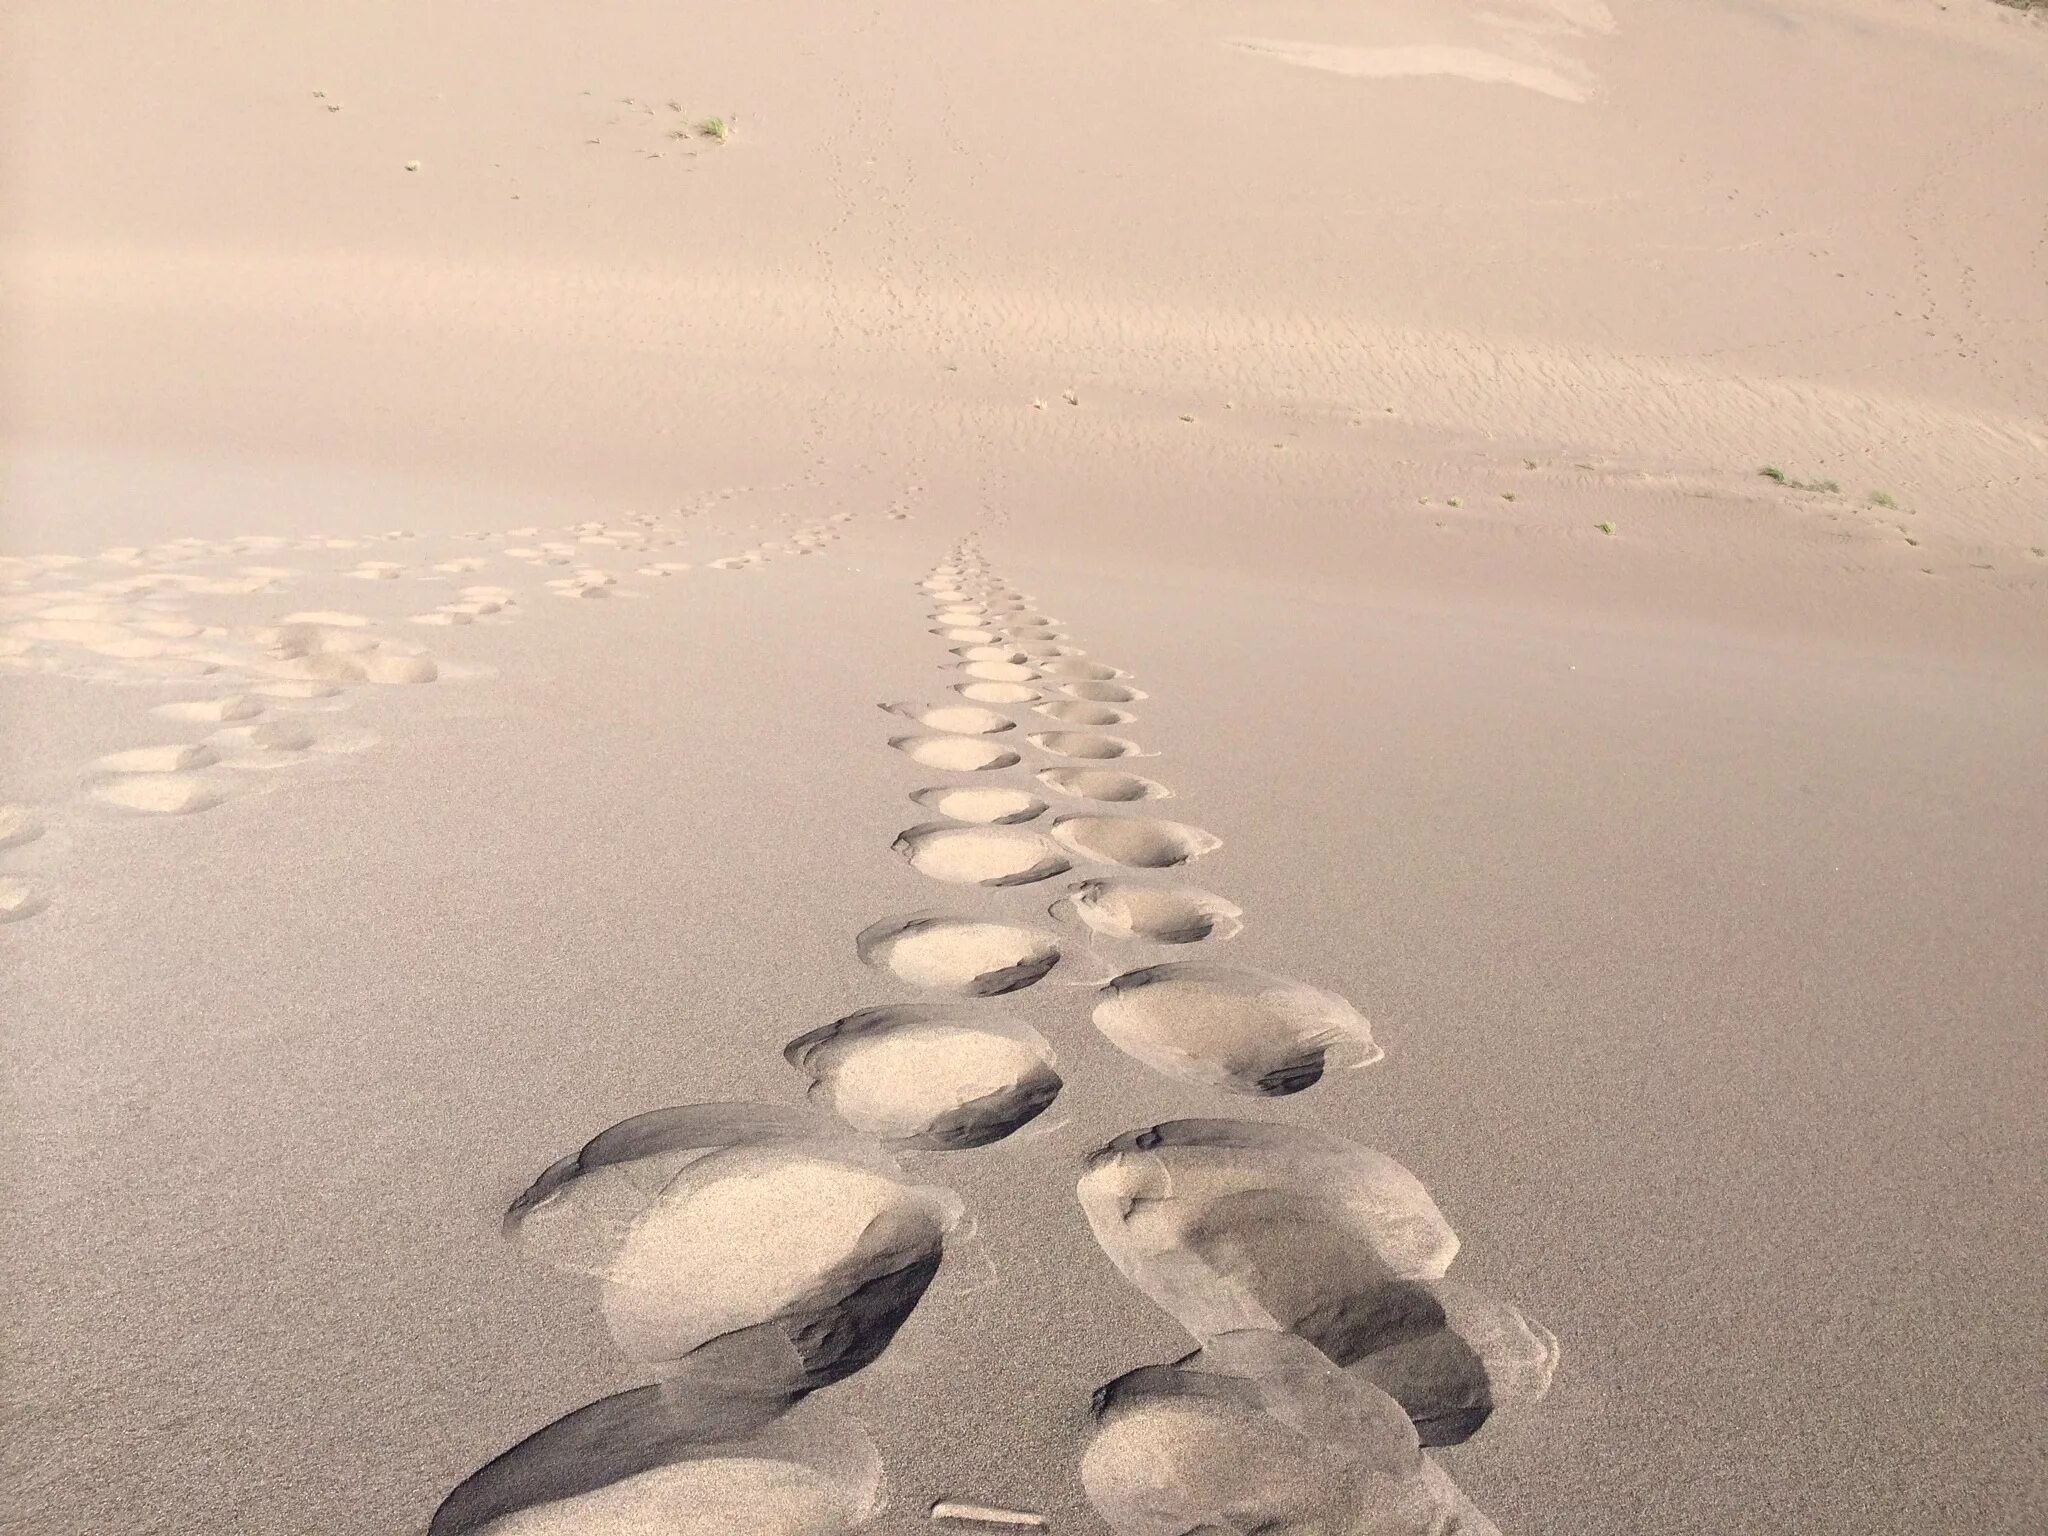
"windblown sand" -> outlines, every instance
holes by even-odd
[[[49,1535],[1038,1529],[1554,1532],[2037,1532],[2048,1519],[2040,1233],[2048,1229],[2048,421],[2048,26],[1990,0],[1653,7],[1585,0],[838,8],[510,1],[178,8],[29,0],[4,21],[0,244],[0,942],[8,1077],[2,1531]]]

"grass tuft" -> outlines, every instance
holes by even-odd
[[[1597,529],[1606,535],[1613,535],[1616,531],[1616,525],[1611,521],[1603,521],[1595,525]]]
[[[697,130],[700,135],[721,143],[727,142],[731,134],[730,124],[723,117],[713,116],[704,119],[697,124]]]

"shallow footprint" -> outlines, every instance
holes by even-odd
[[[1089,681],[1084,680],[1065,683],[1062,691],[1076,699],[1094,702],[1117,704],[1129,703],[1144,699],[1148,696],[1142,691],[1123,683],[1111,681]]]
[[[918,987],[977,996],[993,996],[1029,987],[1054,968],[1062,957],[1058,942],[1051,934],[1015,925],[923,913],[876,923],[856,936],[856,951],[863,962]]]
[[[1228,1334],[1173,1365],[1140,1368],[1112,1381],[1095,1395],[1096,1433],[1083,1454],[1080,1476],[1090,1501],[1117,1536],[1222,1536],[1226,1533],[1285,1533],[1289,1536],[1500,1536],[1497,1529],[1423,1452],[1400,1406],[1370,1384],[1342,1373],[1300,1341],[1278,1333]]]
[[[1358,1068],[1377,1062],[1385,1054],[1373,1039],[1368,1022],[1343,998],[1299,982],[1252,970],[1193,962],[1174,962],[1126,972],[1105,985],[1092,1015],[1097,1028],[1123,1051],[1168,1076],[1233,1093],[1265,1097],[1285,1096],[1311,1087],[1331,1068]]]
[[[725,1379],[791,1397],[845,1378],[874,1360],[910,1314],[938,1269],[946,1239],[963,1214],[951,1192],[902,1184],[890,1159],[871,1143],[827,1132],[778,1107],[716,1104],[656,1111],[619,1123],[543,1174],[506,1214],[506,1232],[536,1257],[604,1279],[603,1310],[613,1338],[631,1358],[668,1368],[718,1369]]]
[[[1199,1341],[1247,1328],[1287,1331],[1396,1280],[1440,1280],[1458,1251],[1458,1239],[1420,1181],[1393,1158],[1340,1138],[1291,1126],[1221,1119],[1175,1120],[1120,1136],[1090,1156],[1076,1193],[1097,1242],[1125,1277]]]
[[[1074,815],[1055,821],[1051,834],[1056,841],[1084,858],[1134,868],[1155,869],[1176,867],[1221,848],[1221,840],[1203,829],[1164,818]]]
[[[1020,663],[990,660],[966,662],[960,669],[965,676],[976,681],[995,682],[1028,683],[1039,677],[1038,668]]]
[[[891,738],[889,745],[924,766],[947,771],[990,771],[1014,766],[1021,760],[1016,752],[975,737],[929,735]]]
[[[969,823],[1013,825],[1033,820],[1048,808],[1043,800],[1025,790],[999,787],[961,786],[942,786],[914,791],[909,798],[918,805],[950,820]]]
[[[0,924],[15,922],[35,915],[47,907],[47,899],[40,890],[25,880],[11,876],[0,876]]]
[[[19,804],[0,804],[0,849],[22,846],[37,840],[45,834],[45,823],[29,806]]]
[[[1080,922],[1097,934],[1108,938],[1170,944],[1228,940],[1242,931],[1242,909],[1222,897],[1194,887],[1152,887],[1129,880],[1111,878],[1082,881],[1052,907],[1052,916]]]
[[[1015,722],[999,711],[972,705],[927,706],[905,703],[883,705],[887,711],[915,722],[932,731],[963,735],[984,735],[997,734],[1015,729]]]
[[[1062,657],[1045,662],[1040,670],[1049,677],[1090,681],[1107,681],[1121,678],[1126,675],[1121,669],[1075,657]]]
[[[792,1065],[812,1078],[813,1095],[848,1125],[893,1145],[930,1150],[955,1150],[981,1146],[1006,1137],[1044,1111],[1062,1087],[1051,1045],[1029,1025],[958,1006],[895,1005],[864,1010],[792,1040],[783,1052]]]
[[[1042,770],[1035,776],[1042,784],[1070,797],[1106,802],[1121,803],[1169,797],[1172,792],[1156,781],[1119,770],[1057,767]]]
[[[882,1470],[878,1451],[859,1428],[823,1404],[805,1404],[785,1413],[786,1402],[750,1396],[721,1381],[681,1380],[640,1388],[599,1400],[540,1430],[480,1468],[450,1493],[433,1515],[428,1536],[821,1536],[836,1536],[866,1523],[880,1505]]]
[[[140,773],[125,775],[94,786],[89,792],[96,799],[134,813],[152,815],[180,815],[201,812],[218,806],[223,798],[202,780],[182,774],[170,773]]]
[[[1023,684],[999,682],[970,682],[955,685],[955,690],[964,697],[978,702],[1005,704],[1028,703],[1038,700],[1041,696],[1037,690]]]
[[[1000,887],[1032,883],[1068,871],[1071,862],[1040,833],[993,825],[956,826],[943,823],[925,823],[905,830],[892,845],[919,873],[941,881]]]
[[[1136,720],[1136,715],[1111,705],[1080,701],[1061,702],[1055,701],[1038,705],[1034,712],[1063,724],[1102,727],[1127,724]]]

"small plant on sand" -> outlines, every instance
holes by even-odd
[[[1774,465],[1766,465],[1758,469],[1759,476],[1775,481],[1780,484],[1789,484],[1789,479],[1785,471]]]
[[[1872,506],[1887,509],[1894,509],[1897,505],[1895,499],[1887,492],[1880,490],[1874,490],[1869,495],[1869,501]]]
[[[1511,491],[1502,493],[1502,499],[1508,502],[1513,502],[1517,500],[1517,494]]]
[[[703,119],[697,126],[697,130],[700,135],[721,143],[727,142],[731,134],[730,126],[725,118],[714,116]]]
[[[1447,505],[1456,508],[1462,506],[1462,499],[1458,497],[1452,497],[1447,499]]]
[[[1603,521],[1595,525],[1597,529],[1605,535],[1613,535],[1616,531],[1616,525],[1611,521]]]
[[[1809,491],[1830,494],[1840,494],[1841,486],[1837,481],[1830,479],[1823,479],[1805,483],[1801,488]]]

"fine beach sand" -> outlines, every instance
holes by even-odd
[[[26,2],[0,18],[0,962],[7,1089],[0,1532],[827,1535],[843,1531],[1674,1533],[2037,1531],[2048,1517],[2045,1284],[2048,959],[2048,24],[1991,1],[1829,0],[1659,8],[1575,0],[828,6],[447,0],[320,7]]]

